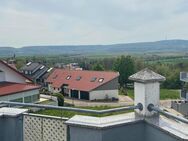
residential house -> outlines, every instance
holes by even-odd
[[[49,91],[55,93],[59,92],[64,94],[66,96],[73,98],[88,100],[110,99],[114,98],[115,99],[119,98],[118,97],[118,85],[119,87],[118,81],[119,73],[117,72],[96,71],[80,70],[72,70],[54,69],[47,79],[48,87]]]
[[[39,92],[40,86],[33,83],[31,82],[33,81],[22,74],[12,67],[8,65],[5,61],[0,60],[0,101],[14,101],[19,102],[30,103],[35,102],[39,100]]]
[[[82,70],[84,69],[80,67],[78,63],[71,63],[67,64],[61,63],[56,63],[55,66],[57,68],[61,68],[71,70]]]
[[[29,62],[20,69],[22,73],[34,81],[34,82],[43,86],[44,84],[44,79],[43,77],[49,70],[46,66],[40,63],[36,62]]]

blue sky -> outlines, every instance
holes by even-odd
[[[121,43],[136,42],[151,41],[167,39],[188,39],[188,0],[0,0],[0,46],[11,46],[18,47],[32,45],[70,45],[83,44],[106,44]]]

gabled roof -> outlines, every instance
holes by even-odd
[[[21,70],[30,71],[32,71],[36,69],[37,68],[43,67],[41,66],[43,65],[37,62],[30,62],[28,66],[27,64],[22,67]]]
[[[40,88],[40,86],[33,84],[23,84],[19,83],[5,82],[0,82],[0,96],[2,96],[14,94],[27,91],[38,89]]]
[[[10,66],[5,62],[2,60],[0,60],[0,63],[4,64],[5,66],[9,68],[15,72],[20,76],[31,82],[32,82],[32,80],[21,73],[14,68]]]
[[[52,86],[56,88],[60,88],[63,84],[67,84],[69,89],[85,91],[90,91],[112,80],[118,77],[120,73],[116,72],[96,71],[78,70],[70,70],[54,69],[52,73],[49,76],[47,80],[47,82],[48,82],[52,83]],[[103,79],[103,81],[101,82],[99,82],[99,79]],[[96,80],[92,82],[92,78],[93,79],[96,78]],[[70,78],[68,81],[67,77],[70,76]]]
[[[165,79],[165,77],[159,74],[158,74],[147,68],[144,69],[130,76],[129,79],[137,82],[144,82],[142,83],[149,82],[155,82],[159,81],[157,82],[164,81]]]

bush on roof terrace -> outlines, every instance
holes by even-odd
[[[52,95],[55,96],[56,96],[58,101],[58,106],[64,106],[64,98],[63,94],[59,93],[56,93]]]

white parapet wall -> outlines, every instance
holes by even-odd
[[[88,94],[90,94],[90,100],[96,100],[109,98],[108,99],[114,98],[118,98],[118,90],[99,90],[95,91],[92,91]]]

